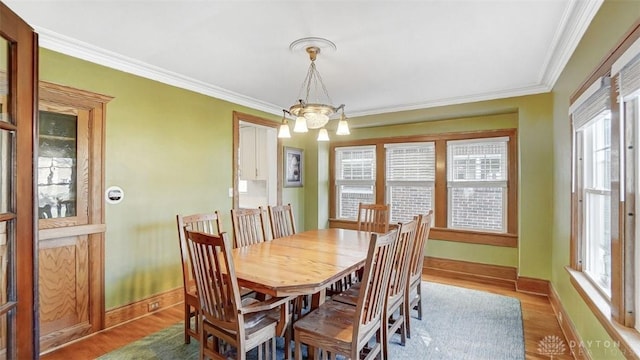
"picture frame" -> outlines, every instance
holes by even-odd
[[[304,162],[303,149],[291,147],[284,147],[283,162],[284,160],[283,169],[283,187],[303,187],[303,176]]]

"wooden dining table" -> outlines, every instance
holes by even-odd
[[[233,249],[232,255],[239,285],[265,294],[277,297],[295,296],[313,294],[312,309],[323,302],[326,288],[338,280],[364,266],[371,237],[371,232],[334,228],[327,229],[311,230],[249,246]]]

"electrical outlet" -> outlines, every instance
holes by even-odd
[[[151,312],[159,309],[159,301],[156,301],[148,303],[148,312]]]

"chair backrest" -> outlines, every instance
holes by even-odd
[[[389,231],[390,211],[390,206],[387,204],[369,204],[359,203],[358,212],[358,230],[382,233],[386,233]]]
[[[414,217],[414,220],[417,221],[417,226],[416,239],[413,245],[413,249],[411,253],[411,257],[409,265],[409,281],[413,280],[417,278],[421,278],[424,259],[424,248],[428,239],[432,221],[433,211],[429,210],[428,214],[421,214]]]
[[[268,208],[270,223],[272,236],[274,239],[295,234],[296,233],[295,224],[291,203],[286,205],[272,206],[268,206]]]
[[[231,209],[231,215],[234,231],[235,247],[241,247],[259,243],[267,240],[265,224],[266,225],[265,213],[264,208],[260,207],[256,209],[247,209],[243,208],[235,209]]]
[[[386,304],[387,289],[394,255],[398,230],[393,230],[385,234],[372,233],[367,256],[365,264],[361,287],[360,287],[354,322],[353,341],[360,340],[359,334],[367,334],[371,329],[382,325],[382,315],[383,309]]]
[[[197,231],[212,234],[218,234],[222,232],[219,212],[214,210],[214,213],[207,213],[188,215],[184,216],[180,214],[176,215],[178,235],[180,244],[180,249],[182,260],[183,281],[186,291],[188,291],[193,282],[193,275],[191,269],[191,263],[189,259],[189,254],[187,248],[184,230]]]
[[[190,259],[193,265],[193,269],[201,312],[207,321],[220,328],[233,331],[239,331],[241,326],[238,310],[241,306],[241,299],[231,252],[231,243],[225,231],[218,235],[206,234],[201,232],[185,230],[185,235]]]
[[[404,295],[404,291],[406,287],[412,251],[417,231],[417,220],[413,220],[406,223],[399,224],[398,237],[395,248],[395,251],[392,263],[392,269],[390,277],[387,295],[390,299],[400,295]]]

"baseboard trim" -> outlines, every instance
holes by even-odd
[[[105,329],[134,319],[172,306],[184,301],[183,295],[183,288],[179,287],[162,293],[157,294],[135,302],[106,311],[105,316]],[[149,309],[149,304],[153,303],[158,302],[158,307],[151,311]]]
[[[550,283],[548,280],[544,280],[535,278],[524,277],[518,276],[516,283],[516,290],[519,292],[530,293],[539,295],[543,295],[548,297],[550,293]]]
[[[552,284],[549,284],[549,300],[554,313],[560,325],[562,331],[569,344],[567,344],[567,348],[576,360],[591,360],[588,350],[584,348],[584,344],[578,334],[572,321],[561,302],[557,293]]]
[[[478,263],[440,258],[427,256],[424,261],[423,268],[423,274],[432,275],[472,281],[489,284],[497,285],[513,289],[516,287],[517,271],[516,267],[511,267]]]

